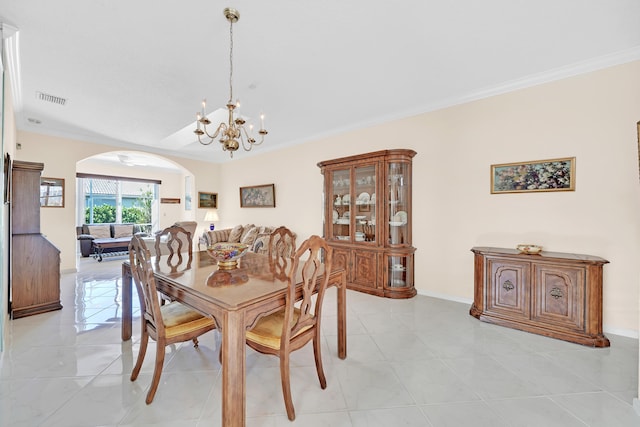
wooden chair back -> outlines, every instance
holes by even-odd
[[[152,257],[141,235],[135,234],[131,240],[129,250],[129,255],[132,277],[135,284],[140,303],[140,308],[143,328],[151,328],[160,337],[164,337],[165,332],[160,310],[161,305],[155,282],[151,261]]]
[[[268,256],[271,273],[279,280],[287,280],[291,269],[296,248],[295,235],[291,230],[284,226],[280,226],[270,234],[268,249]]]
[[[177,267],[183,263],[183,253],[186,251],[188,255],[188,261],[186,269],[190,269],[193,256],[193,246],[192,233],[179,225],[173,225],[156,233],[155,240],[156,263],[159,263],[162,257],[162,238],[166,236],[166,247],[168,251],[168,255],[166,261],[167,265],[171,268],[171,272],[174,273],[177,271]]]
[[[308,333],[313,330],[313,335],[321,336],[319,330],[323,300],[332,266],[332,249],[322,237],[313,234],[299,246],[294,256],[289,278],[289,287],[287,297],[282,337],[285,342],[300,336],[301,331]],[[296,284],[302,282],[302,297],[301,301],[296,301]],[[295,311],[299,311],[299,316],[294,316]]]

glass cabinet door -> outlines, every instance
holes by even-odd
[[[388,186],[389,190],[388,199],[388,211],[389,216],[387,220],[389,228],[388,236],[390,245],[406,245],[410,244],[409,230],[408,226],[409,220],[410,205],[409,184],[409,164],[400,162],[388,164]]]
[[[388,261],[387,269],[388,273],[388,281],[386,285],[389,288],[400,288],[413,287],[413,267],[412,262],[413,256],[391,255],[387,257]]]
[[[375,234],[376,208],[376,186],[377,182],[376,165],[366,165],[354,168],[354,194],[355,199],[353,205],[354,225],[355,229],[354,240],[357,242],[375,242],[376,238]]]
[[[350,212],[351,196],[351,168],[334,171],[332,175],[332,192],[331,196],[333,199],[332,225],[331,230],[331,238],[337,240],[350,240],[351,230]]]

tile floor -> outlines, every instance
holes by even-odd
[[[468,315],[468,305],[421,296],[408,300],[387,300],[349,291],[348,296],[348,359],[341,360],[336,357],[335,292],[330,290],[325,306],[323,355],[328,382],[327,390],[319,389],[310,345],[292,359],[292,385],[297,417],[293,424],[286,417],[281,392],[277,359],[247,351],[247,426],[328,426],[335,427],[454,426],[563,426],[640,426],[640,418],[631,407],[638,385],[638,340],[609,335],[613,346],[606,349],[594,349],[482,323]],[[83,259],[79,272],[61,277],[63,310],[10,321],[5,351],[0,368],[0,426],[220,426],[220,367],[217,356],[220,335],[215,331],[203,336],[198,350],[186,343],[169,349],[157,396],[151,406],[144,403],[153,365],[154,346],[148,350],[143,372],[135,383],[128,380],[138,348],[139,327],[134,326],[134,340],[120,342],[120,257],[99,263],[91,259]]]

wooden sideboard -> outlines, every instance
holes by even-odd
[[[11,260],[10,279],[10,310],[12,318],[16,318],[61,309],[60,296],[60,251],[40,233],[40,176],[44,166],[42,163],[14,161],[12,167],[11,216],[10,224],[12,237],[10,251]]]
[[[603,335],[602,318],[603,265],[609,261],[595,256],[565,253],[543,252],[537,255],[523,254],[514,249],[483,247],[475,247],[470,250],[474,253],[474,302],[470,310],[471,315],[483,321],[589,346],[608,347],[610,341]]]

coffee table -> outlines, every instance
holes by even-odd
[[[110,238],[94,239],[93,242],[94,252],[93,257],[100,262],[103,260],[103,256],[123,255],[128,253],[128,246],[130,242],[131,238],[129,237],[125,237],[123,238]],[[125,249],[120,251],[109,253],[104,253],[104,249],[110,249],[112,248],[123,248]]]

